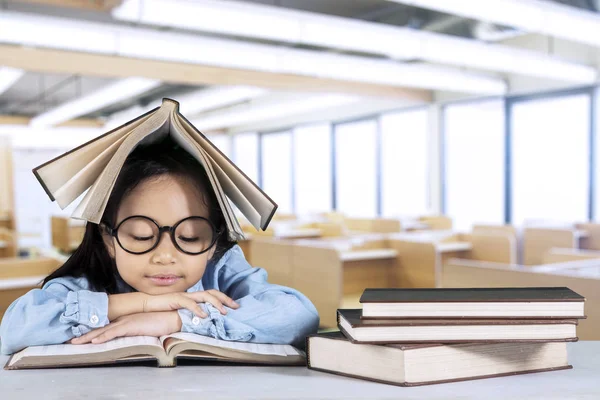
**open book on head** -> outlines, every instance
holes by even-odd
[[[4,368],[8,370],[23,369],[52,368],[124,363],[156,360],[159,367],[175,367],[178,359],[190,359],[204,361],[213,361],[252,364],[289,365],[306,365],[305,353],[290,345],[248,343],[224,341],[196,334],[180,332],[158,338],[146,336],[126,337],[115,339],[102,344],[85,344],[81,345],[65,344],[29,347],[11,356]]]
[[[266,229],[277,208],[277,204],[272,200],[248,177],[185,118],[179,112],[179,103],[170,99],[164,99],[161,106],[44,164],[34,168],[33,172],[52,201],[56,201],[62,210],[89,189],[72,214],[73,218],[99,223],[120,171],[127,157],[136,147],[161,141],[168,136],[194,156],[205,169],[224,215],[231,240],[243,239],[244,235],[228,200],[232,201],[253,226],[258,230]]]

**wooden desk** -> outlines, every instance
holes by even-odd
[[[29,400],[77,398],[87,396],[94,398],[143,399],[189,399],[196,398],[229,399],[313,398],[326,399],[400,399],[488,399],[492,400],[519,399],[600,399],[600,386],[597,382],[600,374],[600,342],[590,341],[568,343],[569,361],[574,369],[407,388],[377,383],[309,370],[304,367],[260,367],[200,365],[184,365],[174,368],[159,368],[151,366],[130,366],[35,370],[0,371],[0,378],[3,398]],[[0,364],[4,365],[9,357],[0,355]]]
[[[473,247],[472,243],[468,242],[439,242],[435,244],[435,248],[437,253],[437,257],[435,277],[435,287],[441,287],[442,283],[441,276],[442,278],[442,269],[444,264],[449,260],[456,257],[464,257],[466,252],[470,251]]]
[[[502,287],[567,287],[586,298],[584,307],[587,318],[579,321],[577,329],[578,337],[582,340],[600,340],[600,268],[598,260],[588,260],[572,261],[564,263],[532,266],[514,265],[509,265],[454,258],[443,266],[442,287],[453,288]]]
[[[4,258],[0,259],[0,319],[6,310],[13,301],[35,287],[37,287],[46,276],[60,265],[61,261],[48,257],[41,257],[37,258]]]
[[[529,227],[524,229],[523,234],[523,258],[522,263],[525,265],[538,265],[542,263],[545,254],[553,248],[580,248],[580,239],[585,239],[583,235],[584,230],[569,228],[537,227]]]
[[[439,287],[442,267],[446,261],[455,258],[482,260],[489,261],[516,262],[516,247],[514,238],[510,235],[484,232],[467,234],[459,234],[449,231],[430,231],[411,234],[407,233],[388,235],[388,247],[398,250],[398,268],[396,276],[400,287],[411,288],[424,288]]]
[[[8,258],[17,256],[16,237],[16,232],[0,226],[0,258]]]
[[[77,249],[85,234],[86,226],[85,222],[61,216],[52,216],[51,219],[52,241],[53,246],[65,254],[70,254]]]
[[[10,230],[14,230],[15,229],[14,222],[13,213],[11,212],[0,212],[0,228],[5,228]]]
[[[336,311],[343,306],[355,308],[361,306],[356,301],[367,287],[396,287],[397,253],[394,249],[382,249],[362,248],[351,250],[347,248],[340,250],[337,245],[332,247],[293,244],[286,249],[282,245],[269,247],[269,257],[273,259],[281,260],[279,270],[274,270],[275,274],[269,272],[270,276],[284,273],[289,277],[290,286],[298,290],[311,300],[319,312],[321,326],[331,328],[336,326]],[[286,257],[289,261],[288,266],[288,271],[283,271],[281,265],[285,265]],[[352,302],[347,301],[352,298]]]

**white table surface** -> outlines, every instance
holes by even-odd
[[[46,275],[41,275],[37,276],[33,276],[16,278],[0,279],[0,290],[6,290],[24,288],[32,288],[40,285],[43,280],[48,276]]]
[[[340,254],[340,259],[343,261],[363,261],[385,259],[389,259],[396,258],[398,254],[397,250],[391,249],[369,249],[367,250],[358,250],[342,251]]]
[[[291,238],[289,239],[298,238],[303,238],[320,237],[322,233],[321,229],[313,228],[304,228],[300,229],[290,229],[275,231],[274,233],[274,237],[284,239]]]
[[[569,361],[575,369],[557,371],[407,388],[381,384],[314,371],[301,367],[194,366],[188,365],[165,369],[147,366],[131,366],[38,370],[0,371],[0,398],[5,399],[129,399],[240,399],[244,398],[269,399],[281,398],[292,399],[316,398],[323,399],[506,399],[589,399],[600,400],[600,341],[583,341],[568,344]],[[5,364],[9,357],[0,355],[0,363]]]
[[[440,252],[448,252],[467,251],[472,249],[472,244],[469,242],[441,242],[439,243],[435,243],[436,250]]]

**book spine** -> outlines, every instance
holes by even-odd
[[[310,356],[310,337],[307,337],[306,340],[306,364],[309,369],[311,367]]]

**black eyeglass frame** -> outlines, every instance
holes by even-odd
[[[134,215],[128,217],[123,220],[114,228],[109,227],[108,225],[104,224],[107,233],[112,237],[116,238],[117,242],[122,249],[129,254],[140,255],[150,252],[156,248],[160,243],[164,232],[168,232],[172,242],[177,249],[184,254],[193,255],[200,255],[210,250],[216,243],[221,233],[217,231],[213,223],[206,218],[198,216],[191,216],[181,220],[172,226],[161,226],[153,219],[149,217],[141,215]],[[119,228],[127,221],[134,218],[142,218],[151,221],[158,229],[158,238],[153,246],[149,249],[142,252],[134,252],[125,248],[119,240],[118,233]],[[178,244],[175,237],[175,231],[180,224],[191,219],[200,219],[206,221],[212,229],[213,235],[211,244],[204,250],[200,252],[189,252],[181,248]]]

